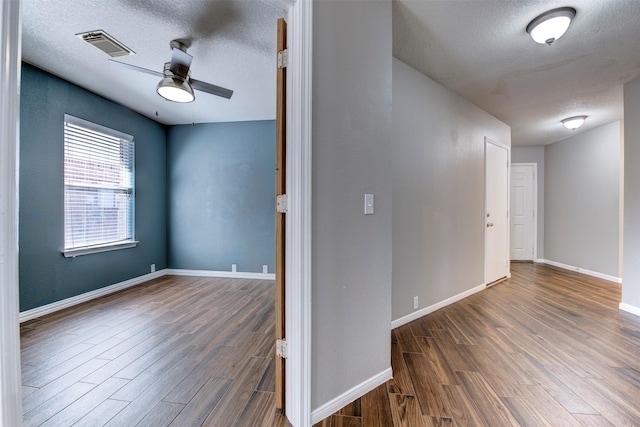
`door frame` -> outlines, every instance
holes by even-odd
[[[485,136],[484,141],[484,204],[483,223],[484,243],[483,252],[484,256],[483,269],[483,278],[485,285],[488,285],[487,278],[487,233],[486,220],[485,216],[487,211],[487,193],[486,189],[487,169],[487,145],[490,144],[506,150],[507,154],[507,161],[506,206],[507,210],[506,243],[506,278],[511,278],[510,267],[510,183],[511,155],[511,146],[491,140],[490,138]]]
[[[287,41],[288,45],[287,90],[286,160],[288,207],[285,224],[286,233],[285,240],[285,325],[288,351],[285,382],[286,416],[294,427],[311,427],[311,336],[312,308],[311,304],[312,266],[311,252],[312,174],[312,76],[313,57],[312,44],[313,4],[311,0],[291,0],[287,12]]]
[[[306,427],[311,425],[311,190],[312,100],[312,66],[313,4],[311,0],[263,0],[286,13],[288,25],[289,62],[287,76],[287,151],[289,210],[286,223],[286,260],[285,275],[288,285],[285,291],[285,309],[288,350],[286,388],[288,407],[286,415],[294,427]],[[22,406],[20,373],[18,307],[18,199],[17,188],[19,128],[19,87],[20,81],[22,10],[21,0],[3,0],[0,9],[0,61],[4,70],[11,70],[1,76],[0,83],[4,96],[0,103],[0,158],[3,163],[0,173],[0,230],[3,237],[0,248],[0,303],[0,425],[22,426]]]
[[[539,214],[538,209],[538,172],[537,168],[538,164],[535,162],[524,162],[520,163],[511,163],[510,173],[512,172],[514,167],[519,166],[532,166],[533,168],[534,179],[533,180],[533,209],[535,213],[533,220],[533,257],[532,261],[534,262],[538,259],[537,254],[538,228],[537,226]],[[509,188],[511,191],[511,181],[509,184]],[[511,179],[510,174],[509,179]],[[511,216],[511,210],[510,213]]]
[[[19,324],[18,267],[18,198],[19,130],[19,98],[21,47],[21,1],[3,0],[0,6],[0,61],[3,71],[0,75],[0,91],[3,95],[0,101],[0,329],[0,425],[11,426],[22,426],[22,395]]]
[[[275,158],[275,193],[276,201],[282,196],[286,197],[286,64],[281,67],[279,63],[276,67],[276,107]],[[285,243],[286,231],[285,227],[286,215],[286,209],[276,209],[275,220],[275,332],[276,348],[278,348],[278,342],[286,339],[284,306],[285,298]],[[286,359],[276,350],[275,359],[275,408],[285,413],[285,365]],[[287,26],[285,18],[278,18],[276,26],[276,49],[277,55],[286,50],[287,46],[286,34]]]

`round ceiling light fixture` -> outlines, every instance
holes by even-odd
[[[195,97],[193,90],[188,80],[189,78],[188,74],[184,76],[173,73],[170,69],[170,63],[166,63],[164,67],[164,76],[158,84],[156,90],[159,95],[170,101],[181,103],[188,103],[194,101]]]
[[[575,130],[581,126],[583,124],[587,117],[587,116],[582,115],[584,116],[576,116],[564,119],[561,121],[566,128],[571,130]]]
[[[576,14],[576,9],[569,7],[562,7],[547,11],[533,19],[528,25],[526,29],[534,41],[540,44],[546,44],[550,46],[553,42],[562,36],[567,30],[572,20]]]
[[[184,103],[192,102],[195,98],[192,88],[185,80],[177,78],[166,77],[161,80],[156,89],[158,94],[169,101]]]

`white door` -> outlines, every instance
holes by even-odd
[[[508,149],[486,139],[485,144],[485,283],[489,284],[508,276],[508,219],[508,197],[509,181],[508,170],[509,156]]]
[[[535,183],[536,164],[512,164],[511,171],[511,204],[510,213],[511,217],[510,244],[510,256],[511,260],[527,261],[534,260],[535,252]]]

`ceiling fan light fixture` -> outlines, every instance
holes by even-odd
[[[543,13],[532,20],[528,25],[526,29],[534,41],[540,44],[546,44],[550,46],[553,42],[562,36],[567,30],[572,20],[576,14],[576,9],[569,7],[560,7]]]
[[[171,77],[164,77],[159,83],[156,89],[157,93],[164,98],[170,101],[182,103],[188,103],[194,101],[195,98],[193,90],[191,86],[186,80],[176,76]]]
[[[571,130],[575,130],[581,126],[583,124],[587,117],[587,116],[582,115],[584,116],[576,116],[564,119],[561,121],[566,128]]]

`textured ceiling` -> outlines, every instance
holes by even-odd
[[[100,95],[113,100],[159,122],[166,124],[275,119],[276,20],[284,13],[263,2],[255,0],[214,1],[192,0],[23,0],[23,59],[28,62]],[[191,72],[193,78],[235,90],[231,100],[196,91],[196,101],[189,104],[179,104],[163,100],[155,91],[159,78],[111,64],[108,60],[109,56],[78,38],[76,33],[102,29],[134,51],[135,55],[117,58],[123,62],[162,72],[163,64],[172,58],[169,43],[172,39],[186,39],[191,41],[188,51],[193,57]]]
[[[622,84],[640,75],[640,0],[508,0],[487,1],[483,0],[393,0],[393,54],[398,58],[511,126],[513,146],[545,145],[574,135],[560,125],[560,120],[569,116],[587,114],[589,118],[579,132],[622,118]],[[284,13],[263,2],[256,0],[213,1],[204,0],[23,0],[23,56],[26,61],[165,124],[271,119],[275,118],[275,20]],[[194,78],[235,90],[231,101],[197,91],[194,104],[178,104],[165,101],[154,92],[158,78],[110,64],[107,55],[78,38],[75,33],[103,29],[135,51],[136,55],[120,58],[124,62],[159,71],[170,57],[169,41],[176,38],[192,40],[189,51],[194,57],[191,71]],[[534,43],[524,29],[530,20],[546,10],[561,6],[573,6],[577,11],[577,16],[566,34],[550,47]]]
[[[512,129],[513,146],[546,145],[576,134],[562,127],[560,120],[573,115],[589,115],[588,119],[578,133],[623,118],[622,85],[640,74],[640,0],[576,0],[558,1],[507,0],[496,1],[470,0],[431,1],[393,0],[393,48],[394,56],[508,124]],[[525,30],[527,24],[543,11],[562,6],[575,7],[577,14],[566,34],[551,46],[535,44]]]

